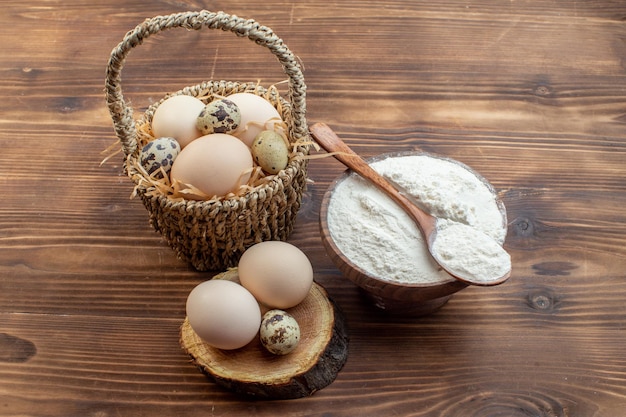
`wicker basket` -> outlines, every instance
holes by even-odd
[[[292,231],[306,182],[307,161],[304,157],[308,152],[308,130],[305,117],[305,86],[302,73],[294,55],[270,29],[255,22],[221,12],[200,11],[180,13],[148,19],[127,34],[111,54],[106,75],[106,99],[116,132],[125,155],[124,172],[134,181],[136,191],[149,213],[150,223],[164,238],[180,258],[190,263],[198,270],[220,270],[236,265],[242,253],[252,244],[267,240],[286,240]],[[145,174],[135,167],[140,151],[137,126],[150,122],[158,105],[171,95],[184,94],[195,96],[214,93],[224,96],[245,91],[265,96],[280,110],[287,127],[288,140],[297,145],[295,155],[290,160],[287,167],[264,184],[255,188],[243,195],[200,201],[174,199],[160,192],[146,180]],[[121,88],[121,70],[128,53],[151,35],[175,27],[198,30],[205,28],[229,31],[240,37],[246,37],[257,44],[268,48],[278,59],[288,77],[288,95],[283,99],[276,92],[261,88],[255,83],[245,83],[230,81],[208,81],[170,94],[150,107],[136,123],[131,107],[125,103]]]

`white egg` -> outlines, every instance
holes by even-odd
[[[264,98],[252,93],[237,93],[227,96],[227,99],[235,103],[240,109],[241,117],[240,125],[233,134],[242,140],[246,145],[250,147],[254,139],[260,132],[270,129],[276,129],[275,124],[282,124],[281,116],[274,106]]]
[[[186,311],[190,326],[199,337],[208,344],[214,347],[227,350],[236,349],[243,347],[253,340],[258,332],[262,318],[260,308],[257,302],[250,292],[240,285],[231,281],[219,279],[214,279],[200,284],[191,291],[187,299]]]
[[[170,175],[172,182],[177,182],[183,191],[189,184],[210,197],[215,196],[223,196],[231,192],[236,192],[240,186],[246,184],[250,178],[253,165],[253,159],[249,148],[236,137],[226,134],[211,134],[199,138],[193,141],[181,151],[174,162]],[[189,199],[201,199],[205,197],[192,194],[185,194]]]
[[[309,293],[313,283],[313,268],[307,256],[297,247],[286,242],[278,241],[265,241],[249,247],[242,255],[238,264],[238,271],[241,284],[251,292],[259,302],[271,308],[285,309],[294,307],[305,299]]]
[[[186,147],[190,142],[203,135],[197,128],[196,121],[200,112],[204,109],[205,105],[202,101],[195,97],[186,95],[177,95],[167,99],[158,106],[153,116],[152,123],[153,134],[157,137],[172,137],[176,139],[182,148]]]

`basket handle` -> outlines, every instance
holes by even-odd
[[[308,133],[304,115],[306,110],[305,96],[306,87],[301,69],[294,55],[283,42],[270,28],[261,25],[250,19],[244,19],[221,12],[211,12],[205,10],[197,12],[186,12],[151,18],[146,20],[134,29],[128,32],[122,41],[112,50],[106,72],[106,100],[113,122],[116,134],[120,141],[125,155],[131,155],[137,148],[137,133],[132,108],[125,103],[121,87],[121,71],[126,58],[130,51],[135,47],[140,45],[150,36],[167,29],[179,27],[187,29],[199,30],[204,27],[229,31],[240,37],[246,37],[259,45],[267,47],[278,59],[288,77],[288,100],[291,104],[292,124],[292,134],[297,138],[305,137]]]

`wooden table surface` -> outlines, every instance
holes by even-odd
[[[17,1],[2,2],[0,73],[0,185],[0,416],[307,416],[473,416],[618,417],[626,414],[626,4],[622,0],[398,1],[159,1],[121,0]],[[500,193],[508,209],[509,227],[506,247],[513,257],[513,277],[500,287],[464,289],[436,314],[421,318],[389,317],[368,304],[353,284],[341,276],[322,248],[318,226],[320,202],[325,189],[344,168],[331,157],[310,161],[309,184],[290,242],[301,248],[313,262],[316,281],[324,286],[346,314],[350,335],[349,359],[333,384],[305,399],[267,402],[244,401],[209,381],[191,365],[177,342],[187,295],[196,284],[212,277],[181,262],[147,223],[148,216],[139,199],[131,199],[132,183],[123,175],[120,155],[100,165],[115,137],[104,99],[104,74],[110,51],[133,26],[152,16],[207,8],[252,18],[273,29],[304,64],[309,122],[325,121],[367,158],[384,152],[420,149],[458,159],[487,177]],[[124,92],[139,112],[169,92],[210,79],[257,81],[267,86],[285,79],[278,62],[263,48],[224,32],[180,30],[159,34],[131,53],[123,73]]]

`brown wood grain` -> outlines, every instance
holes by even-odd
[[[3,1],[0,16],[0,145],[0,416],[134,416],[177,415],[471,416],[618,417],[626,410],[626,183],[626,3],[619,1],[464,1],[227,2],[110,0],[33,1]],[[210,382],[194,368],[177,342],[186,296],[197,283],[211,277],[180,262],[150,227],[141,201],[131,198],[132,184],[122,173],[120,155],[100,165],[115,137],[104,99],[104,71],[111,50],[129,30],[149,16],[206,8],[222,10],[269,25],[303,61],[309,122],[325,121],[356,151],[367,157],[387,152],[420,149],[459,159],[492,181],[508,207],[509,231],[506,246],[513,258],[513,277],[500,287],[463,289],[436,314],[421,318],[389,317],[373,308],[335,268],[321,245],[318,222],[319,204],[327,187],[345,168],[331,157],[310,161],[309,184],[291,241],[303,250],[313,263],[316,278],[346,314],[350,338],[349,359],[334,383],[308,398],[290,401],[248,402]],[[257,45],[223,33],[186,31],[160,34],[132,52],[122,74],[125,92],[138,113],[168,92],[212,78],[277,83],[285,78],[274,58]]]

